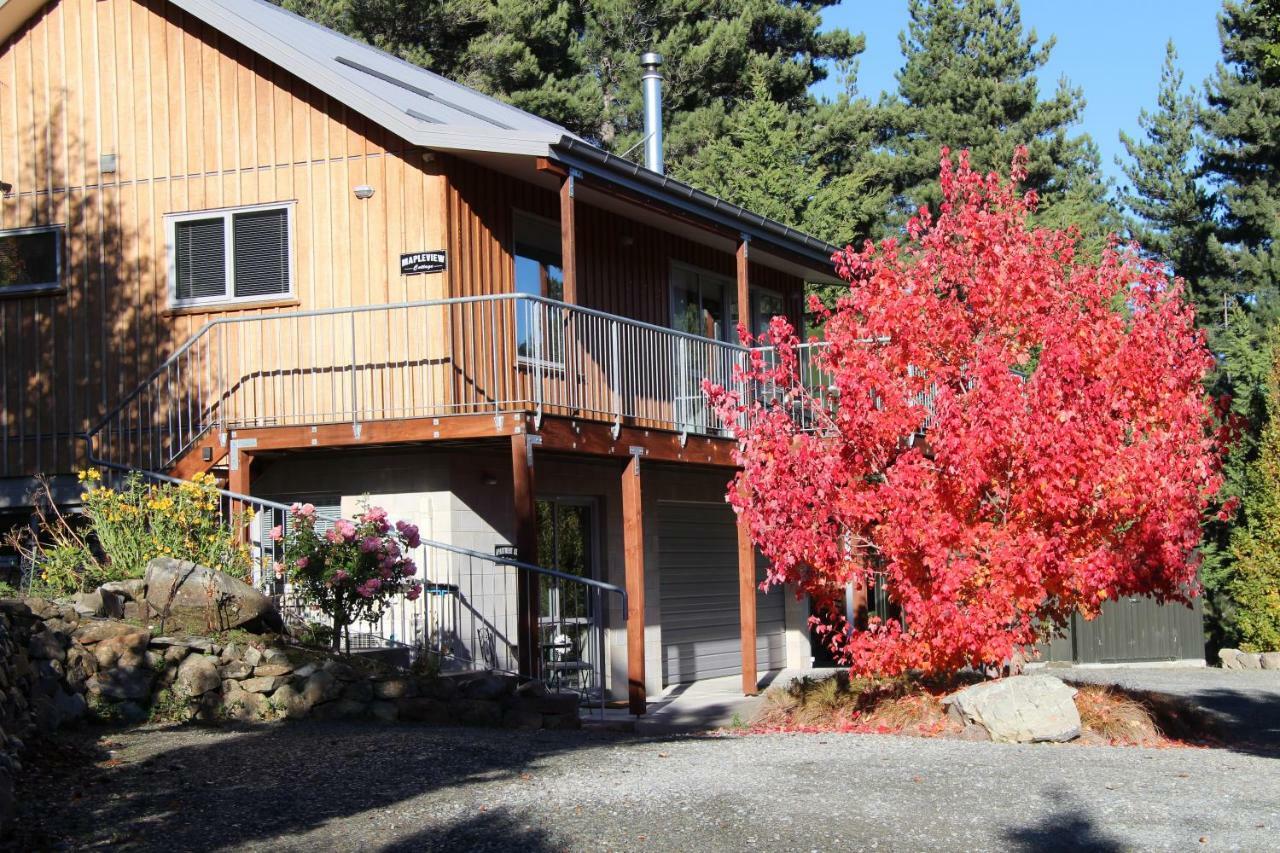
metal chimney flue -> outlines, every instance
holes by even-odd
[[[665,168],[664,159],[662,102],[662,84],[663,78],[659,68],[663,61],[661,55],[655,52],[647,52],[640,57],[643,69],[642,81],[644,106],[645,164],[648,169],[658,174],[664,174]]]

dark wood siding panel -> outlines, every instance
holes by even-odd
[[[735,271],[734,253],[707,246],[579,201],[577,215],[578,279],[582,306],[663,326],[670,324],[670,266],[675,260],[733,279]],[[559,205],[556,193],[457,158],[448,158],[446,170],[450,178],[449,201],[450,254],[453,259],[451,296],[465,296],[513,292],[512,211],[518,209],[558,221]],[[802,280],[757,263],[750,264],[751,284],[781,293],[791,306],[802,289]]]

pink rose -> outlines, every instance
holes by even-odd
[[[387,566],[383,566],[380,570],[380,574],[383,580],[390,580],[393,576],[393,570]]]
[[[420,597],[422,590],[422,586],[419,584],[412,584],[406,592],[405,596],[409,601],[413,601]]]
[[[413,577],[417,572],[417,566],[413,560],[405,560],[401,566],[401,574],[405,577]]]
[[[283,578],[285,573],[285,569],[283,564],[279,562],[273,562],[273,569],[274,573],[277,578]]]
[[[360,550],[365,553],[373,553],[378,551],[381,546],[381,540],[374,536],[367,536],[360,542]]]
[[[336,531],[340,539],[350,542],[354,540],[357,534],[355,526],[351,522],[344,519],[340,519],[334,523],[333,531]]]
[[[283,538],[284,534],[283,525],[276,525],[270,532],[270,537],[273,541],[278,542]]]
[[[325,535],[328,541],[334,544],[338,544],[342,542],[342,534],[335,528],[330,529]]]
[[[305,569],[309,564],[309,558],[304,556],[298,559],[295,564],[298,569]]]
[[[349,579],[350,575],[345,570],[339,569],[334,573],[333,577],[334,583],[342,583]]]
[[[371,578],[366,581],[366,585],[372,593],[379,590],[383,582],[378,578]]]

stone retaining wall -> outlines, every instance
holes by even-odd
[[[88,716],[128,723],[152,718],[213,723],[226,720],[251,722],[306,718],[360,718],[531,729],[579,728],[578,700],[575,694],[551,694],[538,682],[519,683],[515,677],[490,672],[434,676],[409,675],[368,661],[253,638],[221,644],[212,639],[153,636],[149,629],[133,623],[85,616],[81,610],[36,599],[0,599],[0,830],[12,810],[14,777],[21,768],[21,755],[32,739]]]

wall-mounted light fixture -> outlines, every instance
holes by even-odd
[[[367,199],[372,197],[375,191],[373,187],[369,185],[359,185],[354,188],[354,195],[359,199]]]
[[[100,155],[100,172],[104,174],[110,174],[117,172],[118,160],[117,154],[112,153],[109,153]]]

